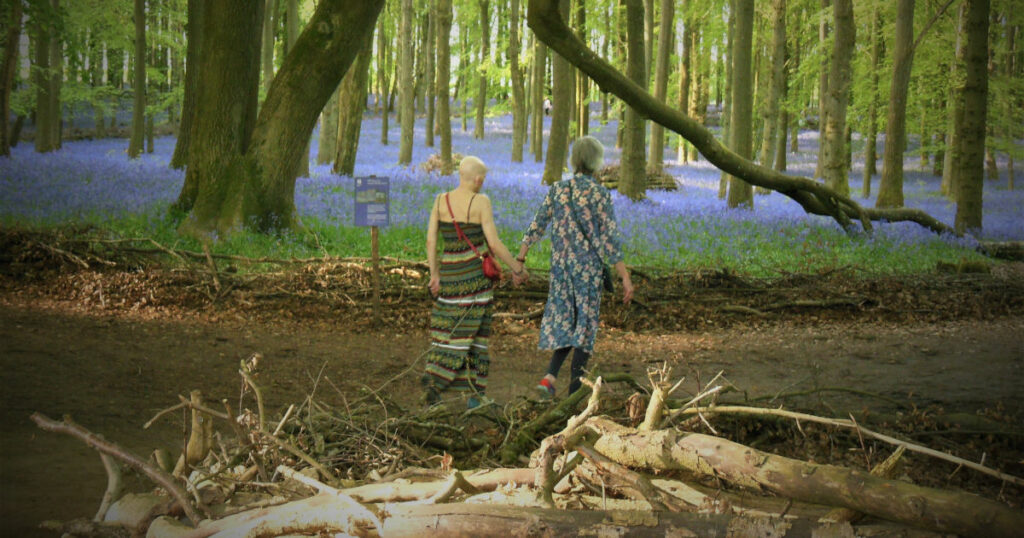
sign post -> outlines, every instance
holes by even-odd
[[[371,255],[374,323],[378,325],[380,318],[380,295],[379,254],[379,226],[387,226],[389,222],[389,178],[372,176],[354,178],[355,182],[355,226],[369,226],[371,230]]]

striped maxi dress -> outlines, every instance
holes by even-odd
[[[482,262],[465,241],[461,241],[452,222],[439,222],[439,228],[444,246],[440,262],[440,292],[434,303],[430,319],[431,345],[426,358],[427,366],[422,382],[426,385],[433,385],[439,392],[444,390],[485,392],[490,361],[488,347],[492,317],[493,283],[483,275]],[[481,224],[460,223],[461,230],[482,255],[489,251]]]

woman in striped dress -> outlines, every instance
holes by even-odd
[[[460,162],[458,187],[435,198],[428,225],[427,252],[430,274],[429,289],[435,300],[430,319],[431,345],[427,355],[426,371],[422,379],[428,404],[439,402],[444,390],[469,392],[468,407],[477,407],[486,389],[490,362],[488,343],[491,327],[493,282],[483,275],[481,259],[458,233],[454,221],[481,256],[489,252],[508,266],[518,277],[524,274],[523,264],[515,259],[501,241],[494,223],[490,199],[479,193],[487,172],[485,165],[477,157],[466,157]],[[438,236],[443,237],[443,251],[439,261],[437,251]]]

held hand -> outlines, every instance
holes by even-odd
[[[428,288],[432,296],[438,296],[440,289],[440,276],[431,276],[428,284]]]
[[[630,279],[628,277],[622,279],[623,299],[623,304],[629,304],[632,300],[634,289]]]
[[[516,286],[520,285],[529,280],[529,274],[525,267],[523,267],[521,273],[513,273],[513,281]]]

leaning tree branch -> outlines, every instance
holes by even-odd
[[[194,525],[203,519],[190,502],[186,493],[176,482],[172,477],[162,470],[153,466],[114,443],[103,439],[94,433],[75,423],[67,416],[61,423],[37,412],[32,414],[31,418],[39,428],[51,432],[68,434],[81,440],[87,445],[103,454],[107,454],[115,457],[124,462],[129,466],[144,474],[167,491],[182,508],[186,516]],[[201,509],[205,510],[205,506],[199,505]]]
[[[685,114],[659,101],[642,88],[628,79],[590,49],[574,35],[560,15],[556,0],[529,0],[528,24],[540,40],[590,77],[603,91],[614,94],[641,115],[677,133],[691,143],[716,167],[753,185],[771,189],[791,198],[802,206],[806,212],[831,217],[848,232],[855,231],[850,219],[858,219],[866,232],[871,230],[870,220],[915,222],[934,232],[958,235],[954,229],[920,210],[903,208],[889,209],[872,209],[864,208],[848,197],[807,178],[792,176],[761,166],[736,154],[718,142],[710,131]]]

